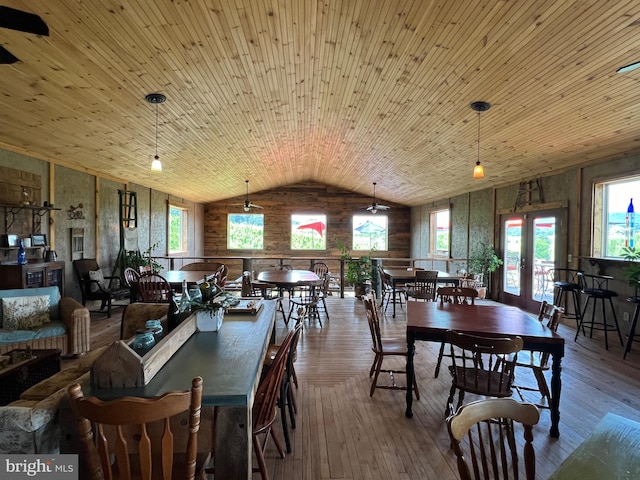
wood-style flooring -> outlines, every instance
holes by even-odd
[[[404,416],[405,404],[404,392],[377,389],[371,398],[369,371],[373,359],[370,336],[362,302],[353,298],[329,297],[327,302],[331,319],[323,319],[324,328],[313,322],[305,325],[300,341],[296,366],[300,389],[296,391],[298,410],[297,427],[292,433],[293,452],[281,460],[271,444],[266,454],[272,480],[377,479],[422,480],[426,479],[453,480],[457,478],[457,471],[444,420],[444,410],[451,380],[445,369],[436,380],[432,376],[439,345],[418,341],[416,356],[416,370],[422,399],[413,403],[414,416],[410,420]],[[566,354],[563,361],[560,432],[560,439],[549,438],[549,411],[541,409],[541,419],[534,431],[538,479],[547,478],[593,429],[597,422],[609,411],[640,422],[640,341],[624,362],[622,358],[623,347],[614,343],[607,352],[602,337],[596,332],[593,339],[581,336],[574,342],[575,320],[566,319],[558,331],[566,340]],[[121,309],[115,309],[110,320],[102,314],[92,314],[92,346],[96,347],[113,342],[119,335]],[[391,306],[383,321],[383,335],[405,335],[405,311],[400,309],[395,319],[390,317]],[[519,383],[534,383],[528,373],[517,376]],[[284,324],[278,315],[278,340],[284,335]],[[403,361],[389,362],[398,369],[404,369]],[[278,435],[282,438],[280,419],[275,425]],[[528,393],[527,400],[537,402],[536,394]],[[404,375],[396,375],[397,383],[405,383]],[[381,377],[383,383],[389,377]]]

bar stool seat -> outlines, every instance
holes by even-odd
[[[619,296],[616,292],[608,288],[608,282],[614,277],[605,275],[591,275],[583,273],[579,273],[581,293],[585,295],[586,299],[581,314],[581,319],[574,340],[576,342],[581,328],[586,336],[584,329],[585,325],[590,329],[590,338],[592,338],[593,330],[600,330],[604,332],[605,340],[605,347],[608,351],[608,331],[616,331],[621,345],[624,345],[613,303],[611,298]],[[610,305],[610,309],[613,316],[614,323],[612,324],[607,321],[606,310],[605,305],[607,299]],[[600,300],[602,307],[602,319],[596,319],[596,305]],[[593,300],[591,318],[586,321],[585,316],[589,302]]]
[[[564,318],[575,318],[577,327],[579,327],[581,318],[580,295],[580,286],[578,273],[584,273],[580,270],[563,268],[555,268],[551,273],[554,280],[554,289],[555,291],[553,304],[564,308],[565,313],[563,315]],[[569,312],[567,307],[569,302],[568,297],[571,297],[573,305],[573,313]]]
[[[627,302],[636,304],[629,332],[625,349],[623,356],[623,359],[626,359],[627,354],[630,352],[638,320],[640,312],[640,296],[636,296],[632,297],[628,297]]]

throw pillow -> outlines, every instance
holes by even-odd
[[[10,330],[27,330],[50,322],[50,316],[49,312],[50,306],[50,295],[39,295],[37,296],[11,297],[2,299],[3,317],[3,328]]]
[[[89,279],[91,280],[90,287],[90,292],[96,292],[100,290],[100,288],[104,288],[104,277],[101,269],[94,271],[89,271]]]

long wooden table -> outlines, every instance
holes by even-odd
[[[415,281],[415,274],[416,270],[411,268],[383,268],[383,270],[390,278],[393,289],[392,304],[393,302],[393,319],[396,315],[396,285]],[[442,271],[438,271],[438,283],[442,283],[458,285],[460,280],[457,274]]]
[[[527,313],[517,308],[502,304],[480,305],[471,306],[437,302],[407,302],[407,343],[408,347],[407,366],[407,378],[413,378],[414,368],[415,340],[444,342],[447,330],[454,330],[465,333],[496,337],[509,336],[520,336],[523,340],[525,350],[547,352],[552,356],[551,397],[550,401],[551,421],[550,436],[559,437],[559,410],[561,386],[561,359],[564,355],[564,339]],[[412,382],[407,382],[406,409],[405,415],[412,418],[413,387]]]
[[[154,397],[168,391],[189,389],[193,378],[200,375],[203,379],[202,407],[219,407],[216,421],[215,470],[216,480],[252,479],[252,407],[267,348],[270,342],[275,320],[276,301],[264,301],[261,309],[256,315],[226,313],[222,327],[219,332],[195,332],[165,364],[147,385],[134,388],[113,388],[97,390],[89,390],[89,394],[105,399],[110,399],[123,396]],[[89,387],[82,387],[86,393]],[[209,432],[201,432],[201,437]]]
[[[609,412],[598,424],[593,432],[564,461],[548,480],[591,480],[614,479],[635,479],[640,478],[640,423]]]

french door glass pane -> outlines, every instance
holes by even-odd
[[[505,220],[504,230],[505,234],[504,242],[505,248],[505,266],[503,270],[504,274],[503,283],[505,291],[512,295],[520,296],[521,287],[520,276],[521,243],[522,223],[522,219],[518,218]]]

